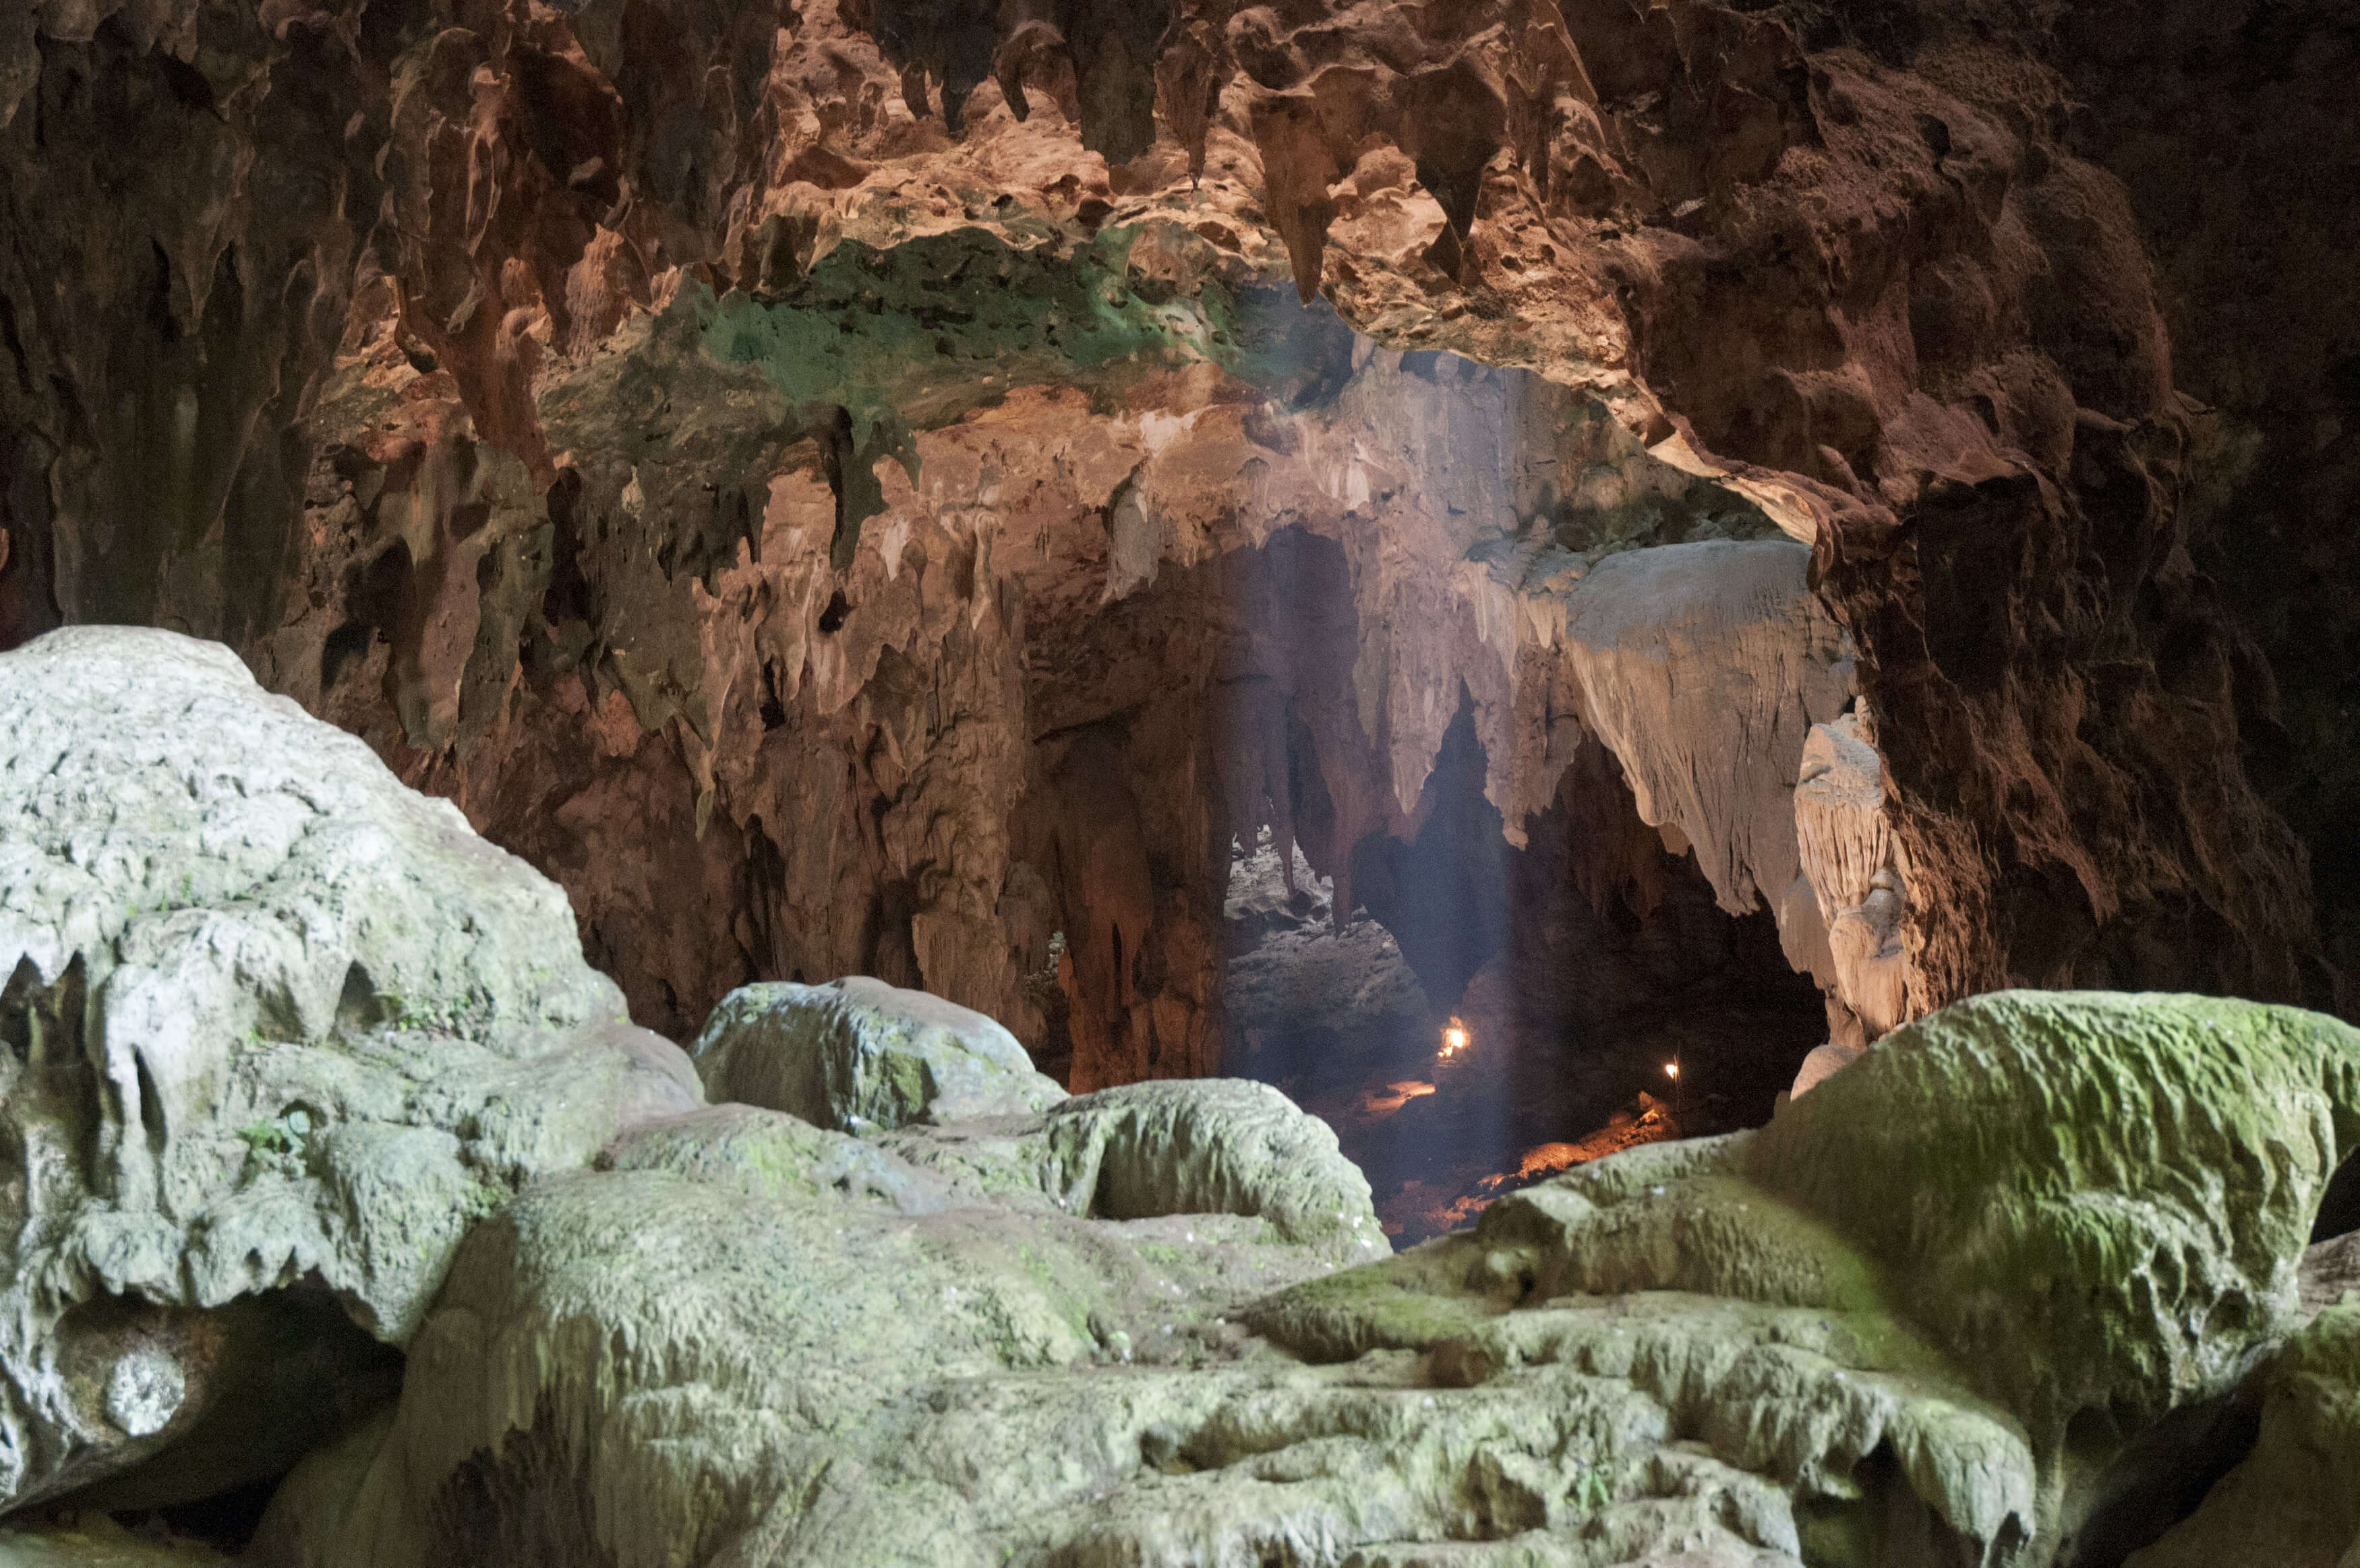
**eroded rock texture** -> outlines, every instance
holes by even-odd
[[[2125,1476],[2179,1478],[2143,1440],[2224,1397],[2273,1351],[2263,1441],[2206,1531],[2158,1562],[2200,1561],[2247,1516],[2238,1497],[2279,1477],[2319,1485],[2351,1454],[2351,1309],[2329,1309],[2299,1335],[2304,1237],[2360,1111],[2360,1033],[2321,1015],[2196,997],[2015,993],[1972,1000],[1915,1023],[1759,1131],[1632,1149],[1500,1201],[1475,1230],[1354,1269],[1375,1219],[1328,1130],[1261,1084],[1126,1084],[1047,1111],[847,1136],[748,1105],[717,1105],[625,1137],[595,1171],[546,1179],[471,1236],[413,1349],[400,1408],[299,1466],[274,1499],[252,1556],[266,1564],[583,1563],[1191,1563],[1880,1568],[1934,1563],[2037,1568],[2077,1562]],[[2348,1508],[2284,1509],[2278,1541],[2344,1542]],[[1896,1175],[1922,1198],[1912,1209],[1887,1201]],[[2238,1174],[2258,1160],[2279,1174],[2265,1190]]]
[[[1791,959],[1837,989],[1844,1038],[2005,981],[2202,987],[2326,999],[2302,844],[2246,780],[2260,675],[2182,539],[2199,452],[2131,201],[2066,136],[2069,94],[2041,33],[2008,28],[1710,5],[1111,6],[492,0],[100,1],[47,7],[0,35],[0,639],[70,620],[148,621],[213,636],[566,886],[593,959],[619,978],[639,1021],[685,1035],[739,982],[869,974],[1002,1017],[1036,1048],[1062,1033],[1078,1088],[1217,1065],[1221,898],[1230,840],[1265,823],[1387,924],[1445,996],[1488,958],[1416,932],[1402,879],[1427,830],[1524,844],[1535,820],[1596,823],[1552,862],[1603,901],[1660,884],[1653,770],[1583,660],[1573,601],[1637,547],[1792,537],[1829,640],[1848,636],[1873,713],[1891,886],[1797,888],[1809,840],[1750,854],[1759,797],[1673,819],[1724,908],[1773,909]],[[1801,696],[1769,728],[1781,750],[1837,712]],[[2334,785],[2285,795],[2313,822]],[[1781,791],[1800,763],[1761,754]]]
[[[616,985],[585,964],[559,888],[474,833],[451,805],[405,790],[366,746],[259,688],[227,649],[154,629],[71,626],[0,657],[0,1224],[8,1238],[0,1302],[0,1508],[97,1485],[97,1505],[135,1508],[191,1500],[270,1477],[393,1393],[400,1359],[464,1234],[537,1174],[584,1165],[619,1130],[701,1104],[694,1071],[675,1045],[628,1024]]]

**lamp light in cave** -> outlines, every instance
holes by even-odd
[[[1678,1062],[1675,1061],[1665,1064],[1665,1070],[1668,1078],[1677,1081],[1680,1075],[1680,1070]]]
[[[1447,1060],[1466,1050],[1471,1042],[1471,1033],[1459,1017],[1452,1016],[1442,1031],[1442,1046],[1437,1059]]]

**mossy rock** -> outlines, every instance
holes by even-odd
[[[1055,1082],[1034,1071],[1022,1045],[994,1019],[929,994],[857,975],[817,985],[771,982],[741,987],[724,997],[690,1049],[709,1097],[782,1110],[821,1127],[856,1133],[897,1127],[921,1119],[953,1120],[1041,1109],[1065,1097]]]
[[[2251,1454],[2212,1488],[2197,1512],[2128,1561],[2127,1568],[2209,1568],[2231,1563],[2265,1563],[2294,1568],[2346,1568],[2360,1563],[2360,1304],[2329,1308],[2278,1352],[2264,1376],[2260,1431]]]
[[[2085,1410],[2128,1429],[2223,1390],[2245,1370],[2253,1346],[2288,1331],[2298,1306],[2295,1273],[2328,1179],[2360,1143],[2360,1030],[2303,1009],[2195,996],[2015,991],[1973,997],[1909,1025],[1782,1113],[1745,1148],[1742,1169],[1755,1184],[1828,1223],[1881,1265],[1899,1305],[2051,1443]]]

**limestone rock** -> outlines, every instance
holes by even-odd
[[[1834,973],[1832,993],[1860,1021],[1869,1040],[1883,1035],[1907,1017],[1912,983],[1902,931],[1908,910],[1908,880],[1885,815],[1884,762],[1867,731],[1864,704],[1855,703],[1853,710],[1811,728],[1804,747],[1794,805],[1802,868],[1816,897]]]
[[[1805,587],[1808,549],[1784,539],[1683,543],[1612,556],[1601,562],[1570,593],[1567,642],[1600,735],[1621,761],[1645,822],[1676,825],[1692,845],[1724,909],[1733,913],[1776,902],[1798,875],[1796,817],[1789,785],[1811,726],[1837,717],[1851,694],[1852,663],[1844,637]]]
[[[1238,1080],[1147,1083],[1116,1087],[1065,1103],[1050,1117],[1053,1137],[1073,1138],[1094,1155],[1081,1161],[1093,1171],[1091,1212],[1115,1219],[1176,1213],[1221,1213],[1260,1216],[1291,1242],[1308,1246],[1331,1237],[1361,1254],[1388,1250],[1375,1226],[1367,1181],[1340,1153],[1333,1129],[1296,1109],[1275,1087]]]
[[[2351,216],[2283,147],[2344,147],[2340,51],[2311,18],[2239,34],[2243,12],[2174,0],[2169,27],[2107,26],[2099,0],[1996,34],[1917,0],[1857,51],[1832,11],[1478,2],[1407,30],[1338,0],[1284,11],[1218,0],[966,12],[927,3],[563,5],[348,24],[353,3],[71,0],[0,19],[0,141],[11,374],[0,375],[0,645],[65,621],[150,621],[224,637],[278,689],[363,735],[412,782],[464,801],[483,832],[567,882],[592,947],[646,1020],[685,1031],[747,975],[869,973],[984,1007],[1039,1039],[1013,1002],[1050,930],[1073,936],[1081,1084],[1213,1068],[1220,814],[1253,780],[1319,779],[1346,844],[1303,841],[1331,877],[1366,836],[1397,836],[1459,696],[1481,721],[1506,842],[1547,799],[1578,722],[1541,657],[1547,593],[1630,546],[1782,531],[1819,551],[1819,587],[1874,669],[1920,931],[1911,1011],[2008,982],[2190,986],[2283,997],[2326,986],[2298,844],[2263,798],[2299,800],[2325,866],[2344,773],[2245,779],[2282,719],[2310,754],[2348,756],[2334,693],[2351,605],[2331,542],[2269,552],[2223,581],[2313,699],[2284,703],[2200,572],[2250,485],[2318,540],[2342,539],[2338,334],[2242,331],[2320,309]],[[1211,646],[1255,576],[1346,586],[1239,672]],[[2177,170],[2255,103],[2279,116],[2235,161],[2267,193],[2191,206]],[[2052,116],[2057,71],[2103,84],[2118,184]],[[2172,353],[2139,223],[2173,235],[2191,355]],[[2148,84],[2267,38],[2268,68],[2176,95]],[[2191,415],[2173,376],[2267,423],[2272,459],[2255,463],[2234,416]],[[1295,533],[1337,546],[1334,578],[1286,577]],[[1043,849],[1073,800],[1106,863]],[[2278,246],[2242,245],[2274,212],[2300,213]]]
[[[1328,1560],[1359,1544],[1372,1562],[1410,1563],[1436,1539],[1541,1541],[1542,1561],[1605,1567],[1690,1548],[1693,1562],[1794,1568],[1797,1531],[1776,1488],[1672,1437],[1667,1409],[1620,1382],[1548,1367],[1478,1390],[1436,1384],[1406,1356],[1325,1369],[1275,1356],[1226,1319],[1250,1298],[1322,1266],[1262,1219],[1215,1213],[1149,1217],[1130,1176],[1113,1182],[1128,1218],[1085,1219],[1029,1178],[1058,1136],[1006,1123],[903,1127],[875,1147],[774,1113],[724,1105],[625,1138],[597,1172],[549,1179],[476,1232],[413,1351],[403,1407],[300,1467],[275,1500],[253,1554],[259,1563],[364,1568],[484,1560],[517,1568],[671,1563],[844,1564]]]
[[[2360,1304],[2328,1308],[2275,1355],[2265,1375],[2260,1430],[2252,1453],[2213,1487],[2198,1511],[2128,1560],[2127,1568],[2203,1568],[2225,1563],[2285,1564],[2291,1568],[2347,1568],[2360,1560]]]
[[[2199,998],[2002,995],[1909,1025],[1760,1133],[1633,1149],[1494,1203],[1476,1228],[1380,1263],[1328,1274],[1244,1188],[1171,1176],[1229,1120],[1284,1122],[1214,1085],[1142,1085],[1071,1102],[1051,1113],[847,1137],[750,1106],[717,1105],[620,1139],[596,1171],[549,1177],[477,1230],[413,1350],[401,1409],[304,1464],[275,1499],[257,1554],[269,1568],[395,1568],[489,1558],[520,1568],[600,1564],[1295,1561],[1428,1563],[2050,1568],[2092,1498],[2119,1492],[2107,1467],[2159,1418],[2204,1399],[2292,1323],[2295,1258],[2341,1127],[2360,1114],[2360,1035],[2315,1015]],[[2342,1352],[2354,1310],[2335,1308],[2281,1356],[2295,1468],[2340,1460]],[[1956,1181],[1896,1214],[1894,1141],[1911,1137]],[[1101,1135],[1160,1175],[1150,1183],[1092,1145]],[[2244,1175],[2267,1147],[2281,1180],[2255,1192]]]
[[[1817,1562],[1913,1563],[1944,1541],[1966,1561],[2047,1564],[2099,1501],[2120,1491],[2112,1464],[2137,1462],[2133,1440],[2168,1417],[2223,1396],[2298,1318],[2295,1278],[2314,1209],[2360,1113],[2360,1033],[2321,1015],[2208,998],[2013,993],[1972,999],[1906,1027],[1754,1133],[1631,1150],[1497,1202],[1471,1234],[1292,1289],[1255,1307],[1251,1323],[1308,1358],[1338,1361],[1388,1348],[1424,1351],[1471,1386],[1537,1363],[1627,1377],[1688,1410],[1722,1460],[1772,1475],[1814,1509],[1860,1497],[1863,1457],[1889,1443],[1885,1517],[1917,1532],[1914,1546],[1870,1534],[1821,1539]],[[2266,1165],[2278,1179],[2256,1184],[2243,1173]]]
[[[1900,1301],[2026,1421],[2037,1442],[2057,1443],[2077,1412],[2094,1408],[2141,1423],[2223,1390],[2241,1372],[2248,1351],[2290,1328],[2298,1305],[2296,1274],[2318,1204],[2360,1107],[2360,1031],[2318,1014],[2202,997],[2008,992],[1973,998],[1909,1025],[1790,1108],[1751,1141],[1744,1168],[1754,1182],[1831,1224],[1892,1272]],[[2236,1176],[2258,1160],[2278,1174],[2265,1184]]]
[[[1790,1094],[1790,1098],[1798,1098],[1830,1077],[1858,1061],[1864,1053],[1864,1049],[1830,1042],[1816,1048],[1807,1056],[1795,1080]]]
[[[816,985],[778,983],[743,986],[724,999],[689,1049],[710,1099],[737,1101],[791,1113],[819,1127],[847,1131],[895,1127],[921,1119],[945,1121],[1038,1110],[1065,1096],[1055,1082],[1035,1072],[1022,1046],[996,1020],[924,992],[896,987],[863,975]]]
[[[2346,1291],[2360,1291],[2360,1231],[2316,1243],[2305,1252],[2299,1274],[2299,1286],[2303,1312],[2310,1316],[2342,1302]]]
[[[1253,1131],[1298,1114],[1260,1085],[1207,1098],[1205,1084],[1173,1084],[1156,1100],[1117,1090],[1057,1117],[899,1129],[876,1145],[754,1107],[724,1105],[626,1137],[594,1172],[550,1179],[479,1229],[462,1255],[436,1314],[413,1343],[403,1412],[299,1469],[275,1505],[257,1548],[266,1562],[382,1565],[491,1555],[504,1563],[762,1562],[782,1550],[826,1563],[996,1562],[1006,1548],[1081,1528],[1093,1487],[1177,1454],[1173,1434],[1269,1382],[1259,1376],[1196,1377],[1185,1365],[1234,1362],[1240,1343],[1220,1316],[1270,1286],[1328,1267],[1331,1247],[1295,1245],[1289,1230],[1360,1236],[1357,1251],[1383,1250],[1366,1201],[1319,1192],[1317,1220],[1288,1206],[1306,1149]],[[1220,1152],[1223,1112],[1244,1116],[1247,1148],[1288,1161],[1253,1173]]]
[[[215,1454],[198,1455],[187,1483],[204,1490],[269,1474],[317,1434],[293,1416],[274,1433],[252,1380],[274,1362],[300,1367],[281,1328],[244,1328],[233,1304],[261,1296],[260,1312],[347,1315],[361,1327],[350,1364],[316,1368],[322,1378],[366,1373],[371,1336],[399,1345],[414,1331],[462,1235],[533,1175],[585,1162],[619,1127],[694,1105],[695,1083],[676,1048],[628,1024],[615,986],[582,962],[571,912],[555,886],[474,834],[453,807],[405,789],[363,744],[260,690],[227,649],[166,632],[91,626],[55,632],[0,659],[0,1117],[23,1160],[0,1202],[14,1243],[0,1333],[0,1506],[91,1483],[205,1431],[214,1404],[250,1424],[226,1452],[251,1469],[225,1477]]]

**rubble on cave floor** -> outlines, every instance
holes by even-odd
[[[1763,1041],[1796,1033],[1788,1008],[1761,1009],[1711,997],[1621,1019],[1617,1028],[1585,1028],[1517,1003],[1507,966],[1496,963],[1480,971],[1452,1011],[1433,1005],[1389,931],[1360,909],[1338,930],[1332,915],[1333,886],[1295,848],[1292,880],[1281,880],[1279,851],[1265,828],[1251,851],[1235,845],[1226,912],[1229,944],[1227,1071],[1276,1084],[1334,1128],[1345,1152],[1368,1175],[1386,1235],[1402,1247],[1471,1225],[1496,1198],[1590,1160],[1645,1142],[1735,1130],[1765,1120],[1804,1040],[1765,1052]],[[1689,1091],[1677,1093],[1664,1068],[1684,1062]],[[1457,1023],[1466,1033],[1464,1047],[1450,1051],[1448,1031]]]

